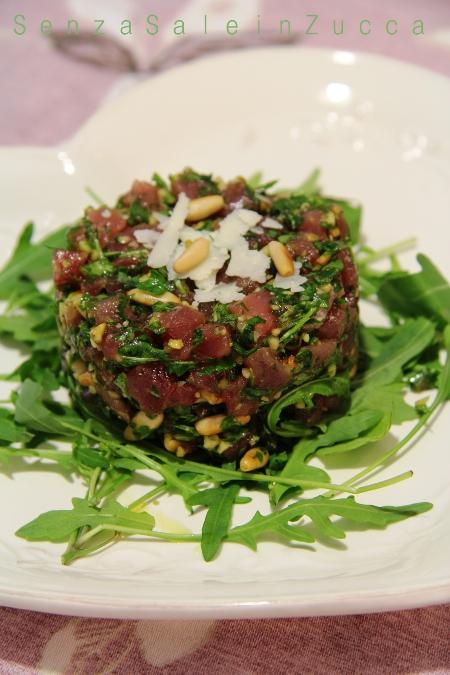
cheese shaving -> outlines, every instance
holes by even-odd
[[[214,234],[215,242],[218,247],[231,250],[247,231],[258,223],[261,218],[260,213],[246,209],[236,209],[223,219],[220,224],[220,228]]]
[[[165,228],[148,257],[147,263],[149,267],[158,268],[168,265],[177,246],[180,231],[183,227],[187,216],[190,201],[184,193],[181,193]]]
[[[256,250],[250,250],[247,242],[242,236],[231,251],[231,258],[227,270],[228,276],[238,276],[244,278],[248,278],[263,284],[266,280],[266,271],[270,264],[270,260],[263,252]]]
[[[294,274],[288,277],[283,277],[279,274],[277,274],[272,283],[274,287],[286,290],[290,290],[292,292],[299,292],[303,289],[303,285],[307,279],[303,276],[300,275],[301,263],[294,262],[295,269]]]
[[[272,218],[268,217],[266,217],[260,224],[262,227],[276,230],[280,230],[283,229],[283,225],[276,220]]]
[[[160,231],[153,229],[143,229],[139,230],[136,230],[132,233],[137,241],[147,247],[152,248],[161,235],[162,234]]]
[[[200,303],[212,302],[216,301],[225,304],[244,299],[245,295],[236,283],[220,283],[215,285],[212,289],[206,290],[196,289],[194,298],[195,302]]]

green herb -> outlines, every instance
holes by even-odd
[[[0,272],[0,299],[8,299],[11,293],[17,291],[17,284],[24,279],[30,279],[37,281],[49,278],[51,266],[52,249],[64,247],[66,242],[68,227],[63,227],[54,232],[37,242],[32,242],[34,225],[30,222],[25,227],[19,237],[14,250],[9,260]]]
[[[138,281],[137,287],[154,295],[159,296],[168,291],[170,286],[167,280],[167,274],[163,270],[153,269],[149,274],[148,278]]]
[[[157,173],[155,171],[152,176],[152,180],[156,185],[158,188],[163,189],[168,189],[168,185],[166,181]]]
[[[349,396],[349,383],[347,379],[340,377],[333,378],[325,378],[307,382],[284,395],[275,402],[270,408],[267,417],[267,424],[270,431],[281,436],[290,437],[294,437],[304,435],[307,430],[302,422],[291,419],[282,419],[282,413],[298,403],[307,408],[312,408],[314,395],[344,397]]]
[[[211,561],[217,553],[222,542],[228,533],[232,512],[233,505],[240,489],[240,485],[235,485],[225,486],[204,490],[189,498],[188,503],[191,505],[203,505],[208,507],[207,514],[203,523],[201,545],[203,556],[206,561]]]
[[[152,532],[154,525],[154,518],[148,513],[136,513],[124,507],[114,500],[110,500],[100,509],[90,506],[87,500],[76,498],[72,499],[73,509],[69,511],[65,510],[58,510],[45,513],[18,530],[16,535],[29,541],[48,541],[58,543],[68,541],[72,533],[83,527],[88,527],[93,531],[109,530],[115,532],[125,532],[129,534],[142,534],[147,535]]]
[[[379,289],[378,297],[383,306],[390,312],[397,315],[410,317],[425,316],[434,320],[441,326],[450,323],[450,285],[435,266],[426,256],[420,254],[416,257],[422,269],[417,274],[409,274],[403,271],[391,276],[382,283]]]
[[[128,223],[132,226],[143,223],[148,223],[150,214],[150,211],[145,207],[144,207],[139,199],[135,199],[131,205],[128,214]]]
[[[385,528],[388,524],[403,520],[419,513],[423,513],[431,509],[431,504],[425,503],[412,504],[401,507],[379,507],[357,503],[351,496],[346,499],[336,500],[319,497],[310,500],[299,500],[293,505],[263,517],[258,510],[249,522],[231,529],[228,535],[227,540],[243,544],[256,551],[258,539],[269,534],[276,534],[289,541],[299,541],[312,544],[316,539],[310,532],[297,524],[291,526],[291,522],[305,516],[312,522],[319,535],[335,539],[345,539],[345,531],[329,519],[333,514],[350,521],[374,528]]]
[[[298,194],[307,195],[314,194],[319,192],[319,182],[321,171],[319,168],[315,168],[307,177],[293,192]]]
[[[84,274],[89,277],[96,277],[109,276],[113,274],[115,269],[112,263],[107,259],[107,258],[103,257],[93,262],[85,265],[81,268],[83,273]]]

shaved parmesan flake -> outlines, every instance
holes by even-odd
[[[295,292],[299,292],[303,289],[303,285],[307,279],[299,274],[301,267],[301,263],[294,262],[295,269],[294,274],[288,277],[283,277],[279,274],[277,274],[272,283],[274,287]]]
[[[206,279],[198,280],[196,281],[196,285],[198,289],[205,290],[211,290],[216,284],[216,276],[217,272],[215,270],[210,276],[205,278]]]
[[[165,214],[164,214],[156,212],[151,215],[158,221],[161,230],[165,229],[170,219],[170,217]]]
[[[232,276],[238,276],[243,278],[247,278],[262,283],[266,282],[266,271],[270,264],[270,258],[260,251],[256,250],[250,250],[247,242],[242,236],[231,251],[231,258],[227,270],[227,275]]]
[[[269,217],[266,217],[260,224],[262,227],[276,230],[280,230],[284,228],[283,227],[281,223],[274,219]]]
[[[171,258],[177,246],[180,231],[183,227],[188,213],[188,209],[190,201],[184,193],[181,193],[170,217],[166,227],[156,243],[148,258],[147,263],[149,267],[158,268],[168,265]]]
[[[209,232],[205,231],[197,230],[189,226],[184,226],[180,231],[179,235],[179,239],[183,242],[189,241],[193,241],[199,238],[211,238]]]
[[[150,248],[152,248],[162,233],[159,231],[152,229],[144,229],[140,230],[134,230],[133,234],[136,240],[140,243]]]
[[[220,224],[220,227],[214,234],[215,241],[217,246],[231,250],[245,233],[252,227],[257,224],[262,217],[257,212],[246,209],[236,209],[223,219]]]
[[[212,289],[206,290],[196,289],[194,299],[197,303],[211,302],[216,301],[226,304],[243,299],[245,295],[236,283],[223,283],[223,282],[214,286]]]
[[[261,214],[255,211],[247,209],[239,209],[235,211],[235,212],[244,223],[250,227],[256,225],[261,219]]]

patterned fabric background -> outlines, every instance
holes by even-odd
[[[255,18],[259,12],[269,27],[285,16],[297,20],[299,29],[305,30],[305,15],[311,10],[320,15],[320,34],[313,37],[300,36],[300,43],[349,49],[363,49],[411,61],[450,75],[450,0],[330,0],[311,0],[300,7],[298,0],[156,0],[152,4],[134,0],[21,0],[0,0],[0,144],[54,144],[72,135],[103,101],[159,69],[224,46],[220,33],[225,19],[234,16],[248,29],[234,46],[262,43],[253,35]],[[120,621],[68,618],[0,608],[0,674],[39,673],[110,673],[138,675],[142,673],[205,674],[300,673],[304,674],[373,673],[450,673],[450,606],[445,606],[412,611],[374,615],[287,620],[247,621]],[[180,15],[186,19],[190,34],[181,44],[166,30],[150,40],[145,34],[145,17],[151,10],[158,14],[161,27]],[[46,39],[39,34],[37,24],[43,18],[51,18],[55,29],[63,29],[68,16],[76,16],[88,37],[83,41],[70,42],[61,34]],[[377,28],[369,38],[350,30],[355,17],[370,17],[376,28],[389,16],[395,16],[399,22],[399,35],[394,38]],[[27,17],[26,49],[20,38],[11,34],[12,17],[19,12]],[[109,40],[97,41],[89,37],[95,16],[104,18]],[[343,17],[349,29],[344,38],[333,36],[329,27],[333,18]],[[139,26],[132,38],[120,37],[118,27],[125,16]],[[409,27],[418,16],[426,23],[426,34],[419,40],[411,38]],[[211,35],[207,39],[198,36],[203,14],[209,14]],[[269,43],[275,38],[267,28],[263,39]]]

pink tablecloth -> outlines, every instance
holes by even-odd
[[[344,49],[364,49],[408,60],[450,75],[450,0],[339,0],[316,0],[301,4],[296,0],[154,0],[150,9],[138,0],[111,0],[94,3],[83,0],[22,0],[20,8],[15,0],[2,0],[0,7],[0,144],[52,144],[70,136],[104,99],[138,76],[103,67],[90,65],[62,55],[38,32],[38,21],[49,18],[57,28],[63,26],[68,17],[77,17],[83,27],[92,30],[92,17],[103,17],[112,38],[116,39],[121,18],[135,18],[141,29],[122,43],[141,69],[170,41],[167,32],[152,40],[145,39],[145,16],[154,10],[162,25],[171,19],[188,15],[195,27],[202,26],[200,17],[207,12],[213,24],[221,25],[222,17],[243,17],[242,24],[252,28],[259,13],[265,26],[271,29],[282,17],[291,19],[294,27],[304,31],[308,23],[307,14],[317,13],[317,35],[302,38],[306,44]],[[450,606],[443,606],[412,611],[351,617],[256,621],[141,622],[75,619],[0,608],[0,673],[133,673],[274,673],[450,673]],[[27,32],[22,36],[13,35],[13,17],[20,12],[25,18]],[[355,28],[364,17],[372,21],[372,33],[364,38]],[[339,37],[332,34],[331,20],[344,18],[345,34]],[[423,19],[425,34],[419,38],[410,35],[414,19]],[[388,36],[384,27],[387,18],[397,18],[398,35]],[[101,42],[93,48],[101,62],[106,59]]]

